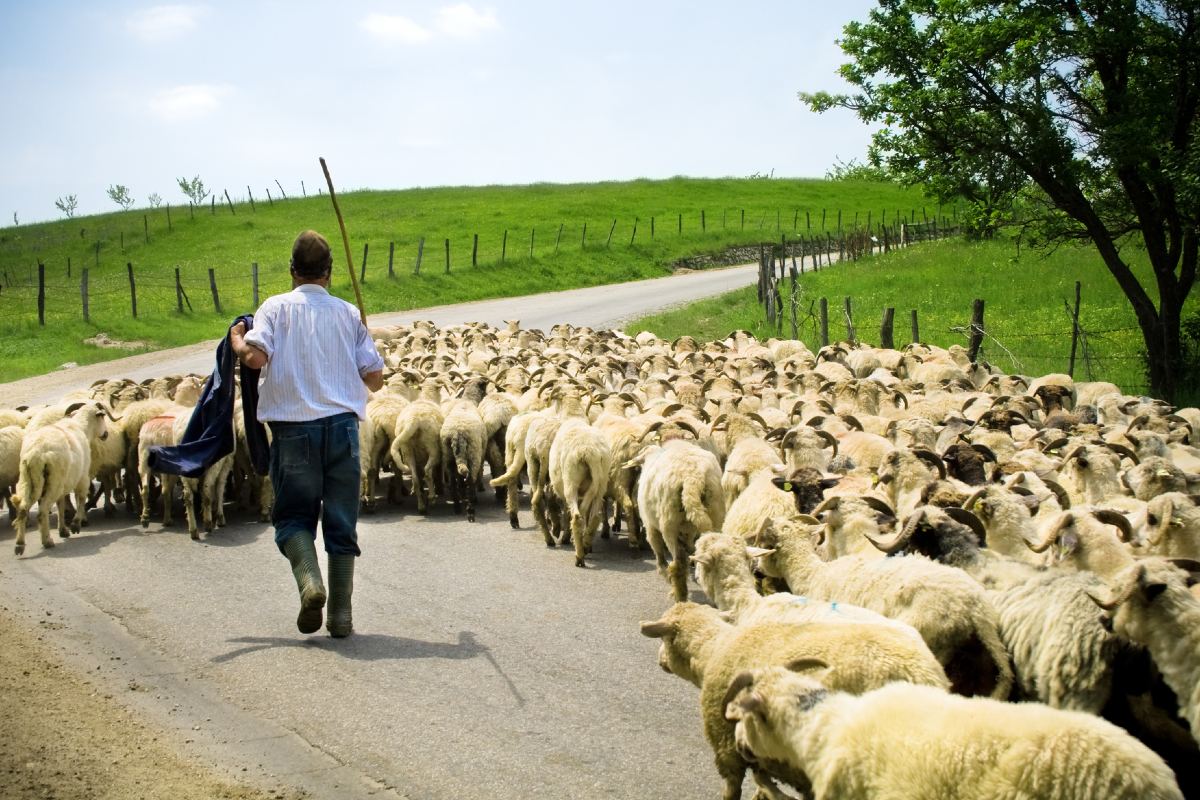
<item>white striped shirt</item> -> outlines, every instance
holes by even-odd
[[[258,418],[261,422],[279,421],[310,421],[346,412],[352,412],[364,420],[368,391],[360,376],[383,369],[384,364],[355,306],[328,293],[326,289],[316,284],[302,284],[290,292],[268,298],[254,315],[253,329],[245,334],[244,340],[264,351],[270,359],[260,372]]]

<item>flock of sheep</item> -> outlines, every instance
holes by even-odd
[[[699,687],[702,724],[730,800],[750,770],[761,798],[786,798],[784,785],[812,797],[1171,798],[1200,793],[1200,597],[1192,576],[1200,567],[1200,411],[1124,394],[1114,385],[1050,375],[1031,380],[968,361],[964,350],[913,344],[901,351],[838,343],[814,353],[794,339],[759,341],[742,330],[712,343],[558,325],[549,332],[475,323],[445,328],[417,323],[371,330],[387,365],[385,388],[372,396],[360,432],[363,507],[412,502],[421,514],[445,500],[472,522],[485,475],[518,528],[520,487],[528,480],[531,516],[549,547],[572,543],[576,566],[585,567],[595,537],[623,533],[635,555],[648,544],[676,602],[658,620],[641,623],[642,634],[661,640],[659,666]],[[171,521],[173,488],[148,467],[148,447],[178,441],[201,389],[200,378],[105,381],[47,408],[0,410],[0,490],[8,499],[18,556],[35,506],[43,547],[52,547],[48,510],[57,504],[59,536],[78,532],[89,508],[123,503],[147,525],[161,498],[165,523]],[[237,448],[200,478],[180,481],[189,533],[224,524],[225,496],[268,517],[271,485],[250,469],[241,416],[235,416]],[[687,602],[691,572],[712,605]]]

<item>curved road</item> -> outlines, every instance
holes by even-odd
[[[700,724],[697,689],[657,668],[657,643],[639,635],[638,620],[656,619],[671,603],[648,553],[632,556],[623,537],[597,541],[587,569],[575,569],[571,549],[547,549],[523,505],[520,530],[513,531],[491,495],[482,496],[479,523],[467,524],[444,505],[423,518],[408,504],[362,518],[355,595],[355,636],[339,641],[295,632],[295,588],[286,562],[274,547],[269,526],[240,515],[198,544],[178,527],[142,529],[122,512],[110,519],[95,510],[85,532],[43,552],[34,534],[23,559],[12,556],[12,527],[0,523],[0,602],[66,649],[68,660],[156,722],[181,749],[253,782],[282,781],[324,798],[383,797],[453,799],[716,797],[722,790]],[[547,329],[556,322],[607,326],[664,307],[753,283],[756,267],[749,266],[592,289],[374,316],[372,325],[424,317],[442,323],[520,318],[523,326]],[[214,344],[201,345],[0,385],[2,403],[39,402],[104,375],[144,376],[176,371],[209,371]]]

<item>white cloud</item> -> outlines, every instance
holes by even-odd
[[[176,38],[196,28],[199,19],[206,10],[203,6],[187,5],[166,5],[152,7],[136,12],[126,20],[126,28],[137,37],[147,42],[159,42]]]
[[[498,30],[500,26],[494,10],[488,9],[481,11],[466,3],[461,3],[441,8],[437,13],[435,24],[440,31],[452,37],[472,39],[492,30]]]
[[[410,19],[400,16],[371,13],[361,23],[361,27],[373,36],[380,39],[405,44],[420,44],[428,40],[433,36],[430,31]]]
[[[150,100],[151,111],[163,120],[170,122],[193,120],[210,114],[218,109],[222,98],[230,92],[228,87],[204,85],[183,85],[161,91]]]

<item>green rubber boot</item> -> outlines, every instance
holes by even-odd
[[[329,587],[330,587],[328,615],[326,625],[329,634],[335,638],[345,638],[353,632],[351,598],[353,590],[353,579],[356,556],[351,555],[339,555],[329,554],[328,561]]]
[[[296,622],[299,631],[306,634],[317,632],[322,625],[322,610],[325,605],[327,597],[326,590],[323,584],[313,537],[302,532],[289,537],[284,544],[284,551],[290,561],[300,596],[301,606]]]

